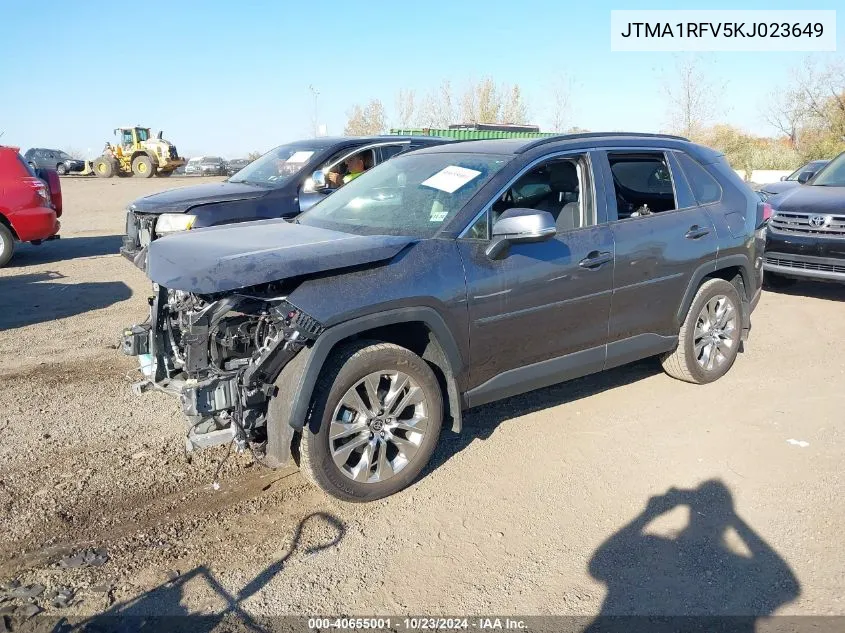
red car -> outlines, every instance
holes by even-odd
[[[43,240],[57,239],[60,226],[58,219],[62,211],[62,198],[60,181],[57,172],[53,170],[39,170],[43,178],[39,178],[29,165],[20,156],[18,147],[0,146],[0,267],[5,266],[10,260],[14,252],[16,241],[24,241],[39,245]]]

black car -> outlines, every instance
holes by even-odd
[[[827,160],[816,160],[810,162],[796,170],[787,176],[785,176],[779,181],[762,185],[757,189],[765,195],[762,196],[766,199],[784,192],[808,181],[823,167],[830,162]]]
[[[41,148],[31,148],[24,154],[24,158],[33,169],[43,168],[46,169],[55,169],[61,176],[70,173],[82,172],[86,169],[84,160],[74,158],[65,152],[60,150]]]
[[[232,159],[227,162],[226,167],[226,173],[230,176],[235,175],[239,171],[251,163],[250,159]]]
[[[772,287],[781,287],[793,284],[798,279],[811,279],[823,281],[845,282],[845,152],[831,161],[808,182],[770,200],[773,212],[767,231],[764,265],[766,283]]]
[[[136,390],[157,387],[178,395],[188,425],[188,449],[231,441],[264,453],[268,465],[284,465],[294,450],[305,476],[338,498],[362,502],[394,493],[412,482],[432,456],[444,422],[460,432],[464,409],[656,355],[671,376],[697,384],[712,382],[728,372],[751,328],[751,313],[759,299],[766,205],[736,175],[722,155],[678,137],[613,133],[469,142],[426,148],[394,158],[357,178],[293,221],[264,220],[167,236],[149,246],[148,275],[155,284],[148,321],[125,330],[122,350],[138,357],[146,378]]]
[[[227,181],[173,189],[141,198],[130,204],[127,210],[127,233],[123,239],[122,254],[143,268],[145,259],[145,249],[151,241],[165,234],[196,228],[267,218],[290,218],[307,209],[334,191],[331,175],[345,175],[347,162],[356,156],[363,159],[365,170],[399,153],[418,148],[448,142],[448,139],[418,136],[379,136],[365,137],[316,138],[277,147],[251,163]]]
[[[214,176],[227,175],[226,170],[226,163],[224,159],[218,156],[206,156],[202,158],[199,168],[200,175],[207,176]]]

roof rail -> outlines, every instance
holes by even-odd
[[[548,143],[566,140],[572,140],[590,138],[607,137],[657,138],[678,140],[687,142],[691,142],[688,138],[680,136],[667,134],[651,133],[621,132],[584,132],[586,133],[564,134],[541,138],[536,140],[521,147],[516,153],[524,153],[534,148]]]

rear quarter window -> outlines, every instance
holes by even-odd
[[[705,169],[696,161],[684,153],[678,152],[677,157],[686,177],[693,194],[700,205],[704,205],[718,202],[722,196],[722,188],[718,181]]]

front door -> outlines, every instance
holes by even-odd
[[[574,154],[547,159],[529,168],[508,185],[457,242],[466,273],[473,389],[467,394],[470,407],[603,369],[613,275],[613,236],[605,221],[604,199],[593,196],[594,176],[588,154]],[[549,211],[556,219],[557,235],[543,242],[511,245],[504,255],[494,260],[486,255],[491,226],[504,210],[515,207]]]

